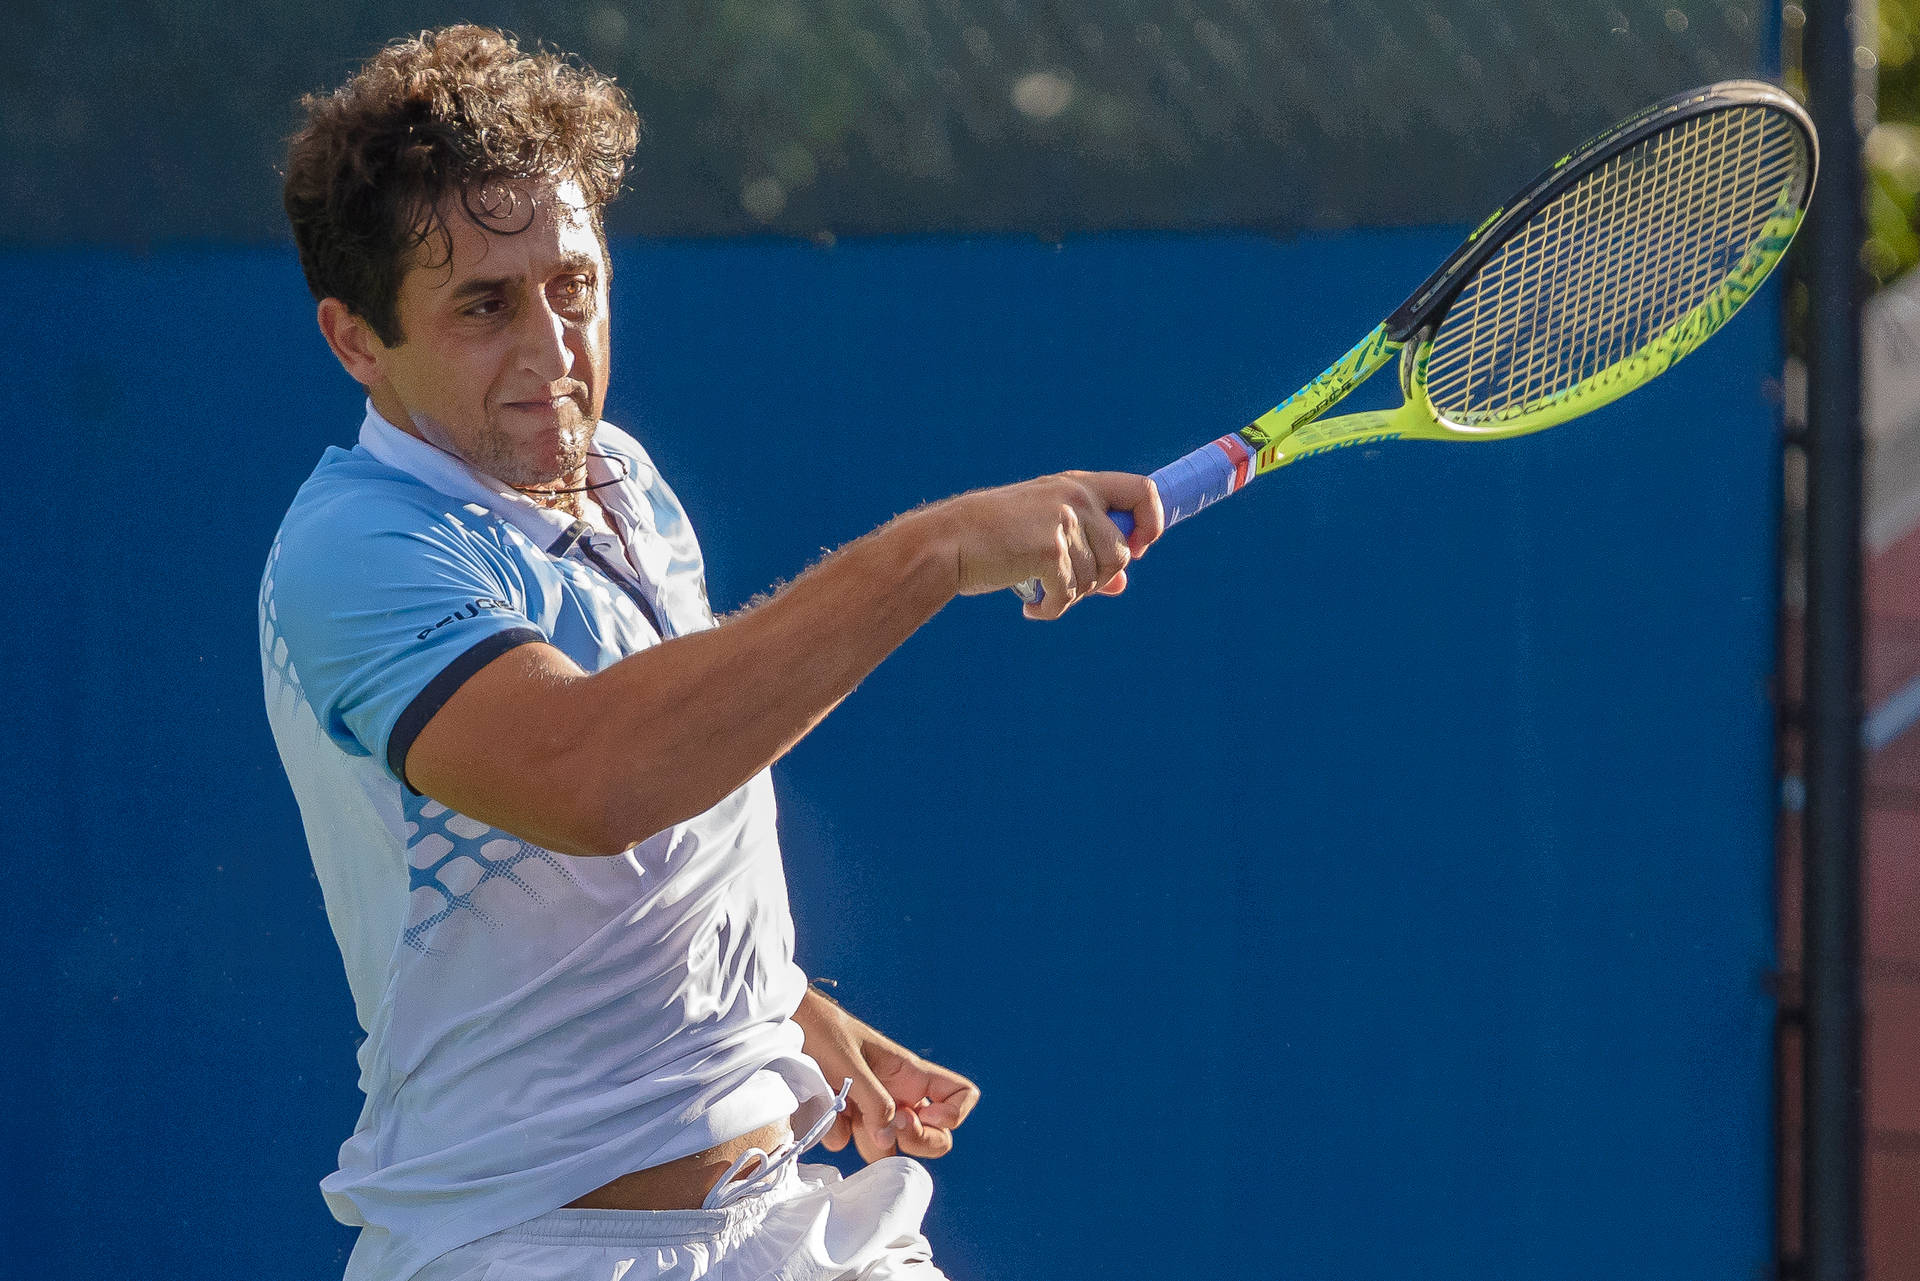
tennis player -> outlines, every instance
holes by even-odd
[[[288,154],[284,198],[325,341],[368,399],[355,448],[328,450],[295,499],[270,553],[259,602],[266,701],[366,1036],[359,1055],[365,1109],[322,1190],[339,1220],[362,1228],[346,1275],[357,1280],[939,1277],[920,1229],[931,1186],[916,1158],[942,1155],[979,1095],[967,1078],[908,1052],[810,988],[797,965],[767,769],[950,598],[1040,579],[1047,594],[1028,614],[1052,619],[1086,595],[1122,591],[1126,567],[1162,530],[1160,502],[1144,477],[1078,472],[964,495],[910,512],[841,550],[750,610],[717,622],[707,606],[701,552],[679,502],[638,441],[600,418],[609,379],[609,263],[601,222],[637,139],[638,119],[611,81],[490,30],[462,25],[389,45],[332,95],[311,97]],[[868,1163],[853,1177],[796,1160],[814,1141],[855,1145]],[[1131,512],[1137,527],[1123,538],[1107,511]]]

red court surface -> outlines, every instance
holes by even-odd
[[[1864,962],[1868,1265],[1870,1278],[1920,1277],[1920,725],[1910,725],[1869,756],[1865,845]],[[1869,559],[1867,579],[1868,639],[1867,688],[1869,709],[1887,708],[1920,683],[1920,527]]]
[[[1866,574],[1867,646],[1865,680],[1869,724],[1883,741],[1868,750],[1864,825],[1862,990],[1866,1024],[1864,1045],[1866,1281],[1892,1281],[1920,1277],[1920,718],[1896,713],[1913,705],[1920,686],[1920,527],[1915,527],[1883,549],[1869,554]],[[1780,847],[1780,945],[1784,998],[1796,999],[1801,953],[1801,880],[1799,814],[1783,811]],[[1783,1061],[1781,1234],[1783,1253],[1797,1253],[1799,1204],[1795,1190],[1800,1108],[1796,1037],[1788,1036]],[[1799,646],[1791,636],[1783,656],[1782,681],[1789,703],[1797,697]],[[1785,768],[1797,773],[1796,745],[1788,741]]]

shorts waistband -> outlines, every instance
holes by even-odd
[[[803,1179],[789,1166],[772,1188],[719,1209],[648,1210],[556,1209],[493,1235],[493,1240],[538,1244],[587,1244],[617,1246],[679,1245],[735,1239],[759,1225],[773,1207],[798,1192]]]

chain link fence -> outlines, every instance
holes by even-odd
[[[679,236],[1022,230],[1049,236],[1107,228],[1312,228],[1472,220],[1548,160],[1635,106],[1701,82],[1751,73],[1772,63],[1772,10],[1753,1],[1423,3],[1413,0],[1054,0],[709,0],[679,4],[479,3],[465,6],[385,0],[349,5],[78,2],[14,12],[9,73],[0,79],[0,242],[144,244],[177,240],[257,241],[282,237],[276,168],[300,93],[333,87],[385,39],[456,19],[486,22],[575,54],[625,85],[649,124],[627,195],[610,214],[613,232]]]

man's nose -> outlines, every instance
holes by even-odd
[[[568,322],[543,299],[535,306],[525,309],[521,347],[521,357],[527,369],[548,383],[560,380],[570,374],[574,361],[574,354],[568,342],[569,330]]]

